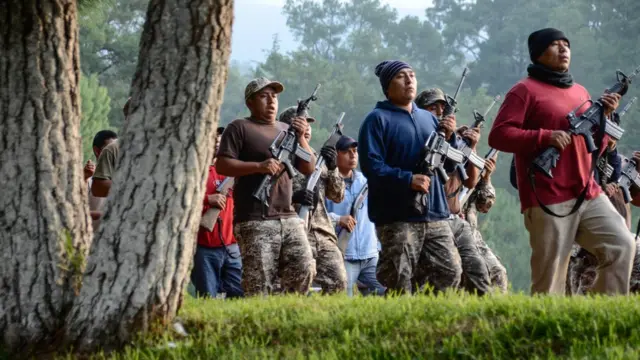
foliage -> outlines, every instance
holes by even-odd
[[[110,105],[111,101],[107,89],[100,86],[97,75],[93,74],[90,77],[82,76],[80,80],[80,91],[82,102],[82,113],[80,134],[82,139],[82,148],[84,161],[94,158],[92,147],[93,138],[98,131],[105,130],[114,130],[110,125],[108,116],[111,108]]]
[[[640,340],[640,303],[637,297],[533,297],[518,295],[478,297],[447,294],[440,296],[407,296],[395,298],[330,296],[256,298],[230,301],[186,299],[181,314],[190,337],[184,338],[165,336],[147,336],[109,359],[213,359],[217,358],[252,359],[300,358],[319,359],[503,359],[519,358],[542,359],[571,359],[600,358],[633,359],[640,356],[636,343]],[[103,359],[108,357],[99,353],[94,358]]]
[[[102,86],[106,87],[113,101],[113,105],[109,115],[112,124],[119,129],[124,119],[122,109],[128,98],[130,85],[136,68],[140,37],[145,18],[146,7],[149,0],[111,0],[107,1],[95,1],[93,5],[81,13],[79,21],[80,27],[80,50],[82,71],[87,74],[96,74]]]
[[[494,252],[500,259],[507,270],[507,275],[513,291],[529,291],[528,285],[530,281],[530,269],[528,265],[531,253],[528,241],[528,234],[524,226],[522,214],[519,212],[520,206],[519,202],[516,197],[499,188],[497,190],[496,202],[490,211],[487,215],[480,215],[482,220],[479,228],[483,238]]]

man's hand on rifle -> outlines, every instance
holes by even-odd
[[[325,146],[321,149],[320,153],[323,158],[324,158],[325,164],[328,170],[331,171],[335,170],[337,167],[337,152],[335,148],[330,146]]]
[[[571,135],[570,136],[567,132],[560,130],[555,130],[551,133],[550,144],[550,145],[559,149],[560,150],[562,150],[572,142]]]
[[[292,197],[292,201],[293,203],[311,207],[314,203],[314,199],[315,195],[313,191],[308,190],[304,189],[306,190],[300,190],[294,193]]]
[[[412,176],[411,187],[412,190],[423,193],[428,193],[429,191],[430,181],[430,177],[425,175],[424,175],[417,174]]]
[[[452,134],[456,131],[456,119],[455,115],[452,114],[447,116],[443,119],[440,121],[440,125],[444,131],[445,135],[445,137],[447,140],[451,138]]]
[[[619,100],[621,99],[621,95],[616,93],[605,93],[600,99],[603,105],[604,105],[605,113],[608,116],[616,110],[619,105]]]
[[[212,195],[208,195],[208,202],[210,206],[223,210],[225,208],[226,204],[226,196],[225,196],[221,194],[210,194]]]
[[[617,188],[615,184],[613,183],[607,183],[605,187],[605,193],[608,197],[612,197],[617,191]]]
[[[309,126],[307,120],[303,117],[294,117],[292,121],[291,126],[296,132],[298,139],[299,140],[304,137],[304,135],[308,126]]]
[[[283,167],[283,166],[280,161],[277,160],[272,158],[273,159],[268,159],[264,161],[259,164],[259,173],[263,174],[267,174],[273,176],[277,175],[278,173],[282,171]]]
[[[347,231],[352,232],[355,228],[356,224],[356,220],[351,216],[350,215],[340,216],[338,223],[339,226],[346,229]]]
[[[462,133],[462,137],[468,140],[469,142],[469,146],[474,150],[476,146],[479,141],[480,137],[480,129],[476,128],[470,128],[472,129],[467,129]]]
[[[635,151],[633,154],[633,159],[636,163],[636,171],[640,172],[640,151]]]
[[[495,158],[491,158],[487,160],[486,159],[484,168],[485,170],[483,174],[483,178],[485,181],[489,179],[491,175],[495,170],[496,166],[496,162]]]

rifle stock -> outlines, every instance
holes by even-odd
[[[350,214],[356,221],[358,220],[357,215],[358,210],[365,200],[368,195],[368,184],[365,184],[358,194],[351,207]],[[348,245],[352,233],[345,228],[341,228],[338,234],[338,246],[342,253],[344,254]]]
[[[221,209],[215,208],[209,208],[201,218],[200,222],[200,226],[203,227],[209,231],[213,231],[213,229],[221,211]],[[220,194],[227,196],[230,190],[234,184],[234,177],[226,177],[216,190]]]

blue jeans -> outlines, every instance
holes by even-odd
[[[198,245],[194,259],[194,266],[191,273],[191,280],[195,287],[197,297],[208,296],[215,298],[218,292],[225,292],[227,297],[241,297],[244,295],[241,283],[242,269],[242,263],[239,248],[237,244],[233,244],[225,247],[210,248]]]
[[[378,259],[378,255],[372,258],[361,260],[345,260],[345,266],[347,274],[347,292],[348,296],[353,296],[353,286],[357,283],[361,284],[364,286],[359,288],[360,292],[365,296],[370,294],[379,295],[384,295],[386,288],[379,283],[376,276],[376,271]]]

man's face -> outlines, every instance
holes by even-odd
[[[308,143],[311,139],[312,135],[312,130],[310,124],[306,128],[306,130],[304,136]]]
[[[351,170],[356,169],[358,164],[358,158],[357,147],[353,146],[346,150],[342,150],[337,152],[337,165],[340,171],[345,172]]]
[[[481,202],[477,201],[479,202],[476,202],[476,208],[479,212],[484,214],[488,213],[491,208],[493,204],[493,201]]]
[[[564,72],[568,71],[570,64],[571,55],[571,51],[568,42],[565,40],[556,40],[551,43],[544,52],[537,60],[541,64],[550,69],[555,71]]]
[[[278,109],[278,95],[273,88],[268,87],[251,96],[247,101],[247,106],[249,109],[253,118],[260,120],[265,120],[271,122],[275,122]]]
[[[416,97],[417,81],[414,71],[408,68],[400,71],[390,82],[387,91],[387,96],[393,103],[406,104],[410,103]]]
[[[445,103],[442,101],[438,101],[426,107],[426,110],[430,112],[438,119],[442,119],[443,114],[445,106]]]
[[[117,139],[115,138],[109,138],[107,139],[106,139],[103,146],[101,147],[93,146],[93,152],[96,158],[97,159],[98,159],[104,147],[112,143]]]
[[[218,134],[215,139],[214,150],[214,156],[216,156],[219,150],[222,134]]]

